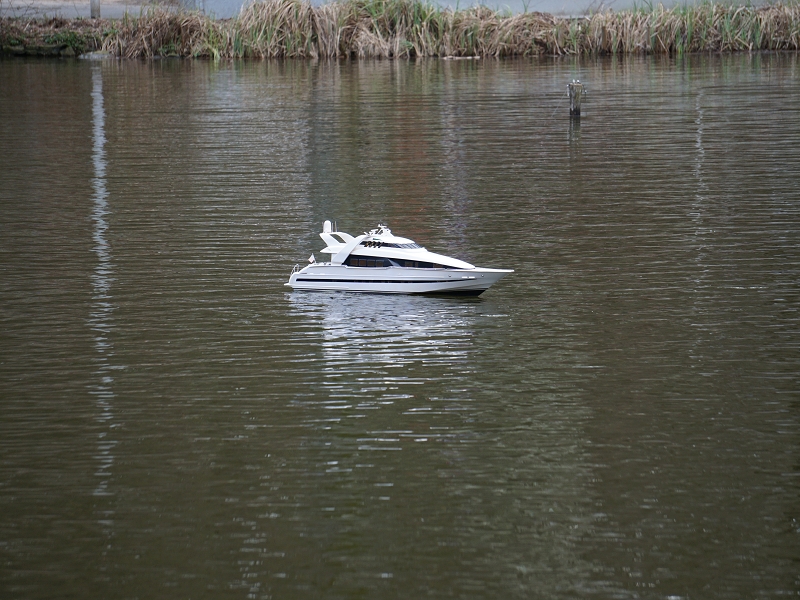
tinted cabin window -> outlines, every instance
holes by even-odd
[[[387,267],[392,266],[413,268],[434,269],[454,269],[455,267],[446,266],[441,264],[419,261],[395,259],[371,257],[361,257],[349,256],[344,263],[346,266],[361,267]]]
[[[388,260],[380,258],[368,257],[357,257],[351,256],[343,263],[348,266],[369,267],[381,267],[388,266]]]
[[[399,262],[403,263],[402,266],[413,268],[437,269],[444,268],[452,268],[450,267],[443,267],[443,265],[422,261],[414,261],[407,260]]]

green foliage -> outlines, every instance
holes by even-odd
[[[81,52],[85,50],[88,45],[88,41],[86,36],[76,31],[68,30],[70,31],[59,31],[55,33],[47,35],[44,38],[45,43],[49,44],[66,46],[70,47],[77,52]]]
[[[174,56],[179,56],[177,47],[174,41],[171,41],[158,48],[156,52],[157,56],[167,57]]]

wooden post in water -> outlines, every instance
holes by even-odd
[[[100,14],[100,0],[90,0],[90,14],[91,18],[95,19],[99,19],[101,15]]]
[[[578,80],[573,80],[568,86],[570,105],[570,116],[580,118],[581,112],[581,103],[584,92],[583,84]]]

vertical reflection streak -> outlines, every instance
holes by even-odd
[[[694,290],[699,293],[705,286],[705,281],[708,276],[707,253],[708,235],[710,231],[708,224],[708,210],[709,190],[705,175],[705,149],[704,138],[705,130],[703,102],[703,92],[701,88],[696,95],[695,108],[696,113],[695,124],[696,128],[695,145],[696,150],[693,170],[696,181],[696,186],[695,198],[691,205],[692,209],[689,215],[694,227],[696,254],[695,262],[698,268],[698,273],[694,279]]]
[[[93,198],[92,216],[93,238],[93,251],[98,259],[92,277],[92,306],[89,322],[94,338],[94,344],[97,354],[95,361],[98,367],[95,373],[97,380],[91,387],[90,393],[94,396],[98,413],[95,420],[102,426],[98,435],[96,459],[100,462],[95,475],[101,479],[93,492],[96,497],[112,495],[107,488],[114,460],[113,450],[117,442],[109,437],[113,426],[113,383],[111,359],[113,347],[109,339],[112,323],[111,285],[113,269],[110,247],[106,237],[108,226],[106,219],[108,212],[108,193],[106,187],[105,123],[102,73],[100,65],[92,65],[92,86],[93,160],[94,176],[92,180]]]
[[[704,167],[705,151],[703,142],[704,126],[704,111],[702,105],[703,97],[702,90],[699,90],[695,100],[695,110],[696,114],[695,123],[696,129],[695,144],[696,152],[694,169],[694,173],[698,183],[696,198],[699,205],[705,200],[705,193],[707,189],[703,174]]]

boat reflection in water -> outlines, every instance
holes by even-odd
[[[314,325],[305,327],[306,335],[319,338],[321,355],[316,353],[309,359],[320,362],[316,365],[305,362],[303,375],[306,380],[311,374],[319,386],[307,401],[345,407],[375,406],[414,396],[414,387],[431,380],[463,378],[472,372],[471,357],[474,346],[474,323],[486,309],[480,301],[466,301],[462,299],[429,297],[297,292],[288,295],[297,314]]]
[[[484,385],[489,370],[503,371],[487,349],[507,338],[508,318],[492,300],[296,291],[287,294],[297,347],[305,349],[289,377],[305,382],[293,390],[291,402],[302,437],[295,442],[317,471],[300,479],[309,504],[318,511],[329,510],[348,531],[340,534],[366,554],[415,572],[407,578],[422,591],[457,560],[458,568],[483,597],[494,597],[493,577],[503,572],[532,597],[557,597],[565,568],[575,581],[588,581],[592,566],[575,554],[574,546],[592,526],[591,495],[586,486],[587,471],[580,427],[586,416],[574,389],[559,389],[551,378],[550,355],[544,353],[528,364],[528,374],[503,386]],[[518,416],[515,431],[525,445],[511,451],[497,436],[498,424],[511,412]],[[373,566],[350,554],[351,573],[344,575],[367,589],[376,582]],[[408,549],[417,547],[420,536],[433,536],[442,543],[426,547],[424,559],[408,559]],[[551,515],[553,496],[557,496],[567,517]],[[298,524],[305,536],[316,533],[312,525]],[[513,536],[506,524],[509,514],[516,520]],[[476,536],[486,541],[483,547],[474,546]],[[390,549],[382,545],[384,539],[392,540]],[[555,572],[551,564],[567,565]]]

